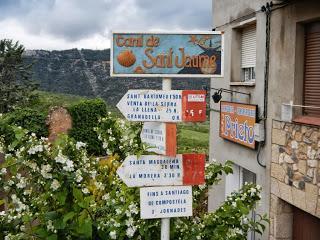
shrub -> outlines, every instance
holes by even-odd
[[[0,153],[6,150],[5,149],[1,149],[5,146],[7,146],[9,145],[14,141],[15,137],[14,128],[7,123],[2,117],[1,115],[0,117],[0,142],[3,142],[4,145],[3,147],[0,146]]]
[[[29,134],[21,128],[16,128],[14,144],[7,146],[2,142],[0,134],[0,148],[6,149],[5,162],[0,165],[0,189],[4,190],[7,197],[7,207],[5,211],[0,212],[0,238],[9,240],[40,239],[56,240],[61,239],[113,239],[124,240],[131,239],[138,240],[160,239],[160,220],[140,220],[139,193],[138,188],[129,188],[120,180],[116,173],[117,169],[127,155],[142,153],[144,149],[143,145],[135,140],[138,129],[132,128],[121,120],[114,120],[109,116],[101,119],[96,129],[107,151],[113,154],[103,160],[88,156],[84,143],[75,141],[67,136],[61,136],[54,144],[48,143],[46,138],[37,138],[35,134]],[[255,209],[256,204],[260,199],[261,188],[253,184],[247,184],[238,192],[232,193],[216,212],[208,213],[202,205],[207,201],[208,186],[219,182],[223,173],[232,173],[232,163],[228,161],[224,164],[214,162],[207,165],[205,174],[206,184],[193,187],[193,197],[194,217],[172,218],[172,224],[171,239],[194,240],[198,239],[211,240],[237,240],[246,239],[248,231],[263,232],[267,220],[265,216],[258,218],[254,221],[248,219],[248,213]],[[134,138],[124,138],[120,133],[120,139],[115,139],[121,131]],[[0,205],[4,204],[4,199],[0,199]]]
[[[98,119],[106,115],[107,115],[107,108],[105,102],[101,99],[92,99],[88,100],[84,100],[67,108],[72,118],[72,128],[68,134],[77,141],[85,142],[87,145],[87,150],[89,154],[92,154],[97,156],[101,155],[105,152],[102,147],[102,142],[97,138],[97,134],[94,130],[98,123]]]
[[[45,137],[48,136],[48,129],[46,125],[47,112],[40,112],[34,109],[28,108],[22,108],[10,113],[9,114],[7,118],[8,123],[13,125],[20,126],[25,129],[27,129],[31,132],[35,133],[36,135]]]

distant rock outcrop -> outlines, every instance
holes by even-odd
[[[27,50],[24,55],[25,61],[29,63],[34,62],[33,68],[34,72],[33,78],[40,84],[40,89],[47,91],[72,94],[91,97],[100,97],[107,101],[109,104],[114,105],[118,102],[128,89],[161,89],[162,82],[160,78],[110,78],[110,49],[105,50],[71,49],[60,51],[32,50]],[[210,80],[198,78],[192,79],[178,78],[173,80],[173,89],[201,89],[203,85],[208,86]]]

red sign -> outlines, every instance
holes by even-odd
[[[200,185],[205,183],[205,154],[183,154],[183,185]]]
[[[226,102],[222,101],[220,104],[220,137],[224,138],[237,143],[248,147],[253,149],[255,148],[254,131],[254,124],[256,123],[257,109],[257,105],[241,104],[242,103]]]
[[[204,90],[183,90],[182,93],[182,117],[183,121],[192,122],[201,122],[206,121],[206,91]]]

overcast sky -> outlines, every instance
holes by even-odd
[[[0,0],[0,38],[7,38],[18,40],[28,49],[62,49],[79,48],[102,49],[110,47],[109,35],[111,30],[124,30],[137,31],[164,30],[168,31],[181,30],[210,30],[212,25],[211,20],[211,4],[212,0]]]

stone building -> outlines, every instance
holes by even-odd
[[[217,95],[217,89],[222,88],[222,102],[218,103],[211,100],[210,129],[210,158],[222,162],[229,160],[234,161],[234,174],[225,176],[222,183],[212,189],[209,198],[209,210],[215,209],[231,191],[238,189],[246,182],[255,182],[263,187],[262,200],[253,216],[258,213],[269,213],[270,225],[262,237],[251,234],[247,239],[311,239],[320,239],[320,78],[320,1],[316,0],[269,1],[261,0],[213,0],[213,28],[218,31],[222,31],[224,36],[224,76],[211,79],[211,95]],[[227,138],[222,134],[225,123],[221,120],[224,116],[222,104],[227,104],[229,110],[233,103],[241,103],[249,105],[238,105],[242,108],[256,106],[256,128],[254,128],[255,142],[250,148],[242,140],[241,135],[234,133],[234,139]],[[240,120],[239,115],[234,115],[234,120],[239,117],[231,126],[235,126],[248,119]],[[240,131],[236,126],[233,131]]]

